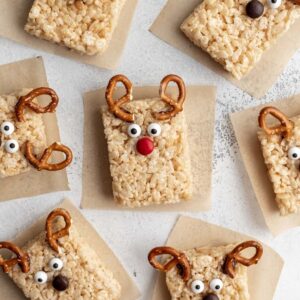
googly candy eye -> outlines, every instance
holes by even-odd
[[[193,293],[198,294],[202,293],[204,289],[204,283],[200,280],[196,280],[192,282],[191,285],[191,289]]]
[[[15,129],[14,125],[10,122],[6,121],[7,122],[3,122],[0,127],[1,134],[2,132],[5,135],[11,135],[15,130]]]
[[[152,123],[148,126],[147,131],[149,135],[149,136],[156,137],[160,135],[161,133],[161,126],[157,123]]]
[[[267,0],[268,6],[273,9],[276,9],[280,7],[282,3],[282,0]]]
[[[214,292],[218,292],[222,290],[223,286],[223,282],[219,279],[215,278],[217,279],[213,279],[210,283],[210,289],[214,291]]]
[[[58,271],[62,269],[63,267],[63,261],[61,259],[57,258],[52,258],[54,259],[51,259],[49,263],[49,267],[54,271]]]
[[[35,282],[39,284],[43,284],[47,282],[48,277],[46,273],[42,271],[38,271],[40,272],[35,273],[34,278]]]
[[[300,148],[296,147],[291,147],[288,151],[288,157],[293,160],[298,160],[300,157]]]
[[[12,139],[5,142],[5,149],[7,152],[12,154],[17,152],[19,149],[19,143],[15,140]]]
[[[129,126],[127,131],[129,136],[134,138],[139,137],[141,133],[141,129],[139,125],[137,124],[133,124],[129,125]]]

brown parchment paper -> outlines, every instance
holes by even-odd
[[[300,36],[298,33],[300,25],[300,19],[295,23],[286,34],[283,35],[269,51],[265,52],[261,60],[248,75],[241,80],[237,80],[220,65],[216,62],[207,54],[191,42],[180,30],[180,26],[183,22],[201,2],[201,0],[169,0],[163,9],[160,14],[151,27],[150,31],[165,42],[178,49],[196,60],[219,75],[222,76],[241,89],[253,96],[257,98],[263,97],[276,81],[279,76],[290,59],[300,47]]]
[[[72,217],[73,222],[82,238],[92,247],[99,256],[102,262],[113,272],[115,277],[119,282],[122,288],[121,300],[134,300],[140,298],[140,293],[133,281],[124,268],[116,256],[92,226],[83,216],[77,208],[69,200],[65,200],[57,207],[63,208],[69,211]],[[0,283],[1,299],[20,300],[26,299],[21,291],[6,274],[0,271]],[[45,221],[48,214],[40,219],[33,225],[23,232],[19,234],[17,238],[13,242],[21,247],[23,245],[28,241],[32,239],[42,231],[45,227]]]
[[[150,206],[142,208],[135,208],[135,210],[156,211],[201,211],[210,209],[212,161],[213,142],[214,132],[214,119],[216,91],[214,87],[206,86],[189,86],[187,89],[187,97],[184,105],[184,110],[188,125],[188,138],[192,164],[193,182],[194,194],[192,200],[176,204]],[[116,204],[113,198],[107,148],[100,111],[101,105],[106,105],[105,94],[105,88],[87,93],[84,97],[84,145],[83,168],[83,196],[81,205],[83,208],[100,209],[128,209]],[[133,89],[134,99],[141,99],[158,97],[159,87],[136,87]],[[115,97],[120,97],[123,92],[122,88],[116,88]],[[170,87],[169,92],[174,93],[176,89]]]
[[[167,245],[180,250],[191,249],[197,247],[210,247],[226,245],[226,244],[239,243],[248,240],[256,240],[255,238],[226,229],[222,227],[204,222],[200,220],[187,217],[180,217],[168,238]],[[266,245],[263,244],[264,249],[264,253],[262,258],[257,265],[252,266],[248,268],[248,283],[251,300],[272,300],[274,295],[279,278],[284,264],[282,259],[276,252]],[[165,274],[159,273],[155,286],[152,300],[166,300],[171,299],[165,281]],[[152,247],[160,246],[162,245],[155,245]]]
[[[33,0],[5,0],[0,2],[0,36],[13,40],[28,47],[37,49],[78,61],[84,63],[107,69],[112,69],[116,68],[122,54],[127,39],[134,13],[138,0],[127,0],[120,15],[119,22],[115,30],[109,46],[105,53],[101,55],[90,56],[77,53],[66,48],[37,38],[25,32],[24,28]]]
[[[66,170],[57,171],[57,172],[38,171],[32,168],[30,171],[19,175],[0,179],[0,201],[2,201],[24,197],[29,197],[52,192],[65,190],[69,190]],[[42,57],[37,57],[37,58],[25,60],[5,65],[0,66],[0,94],[8,94],[22,89],[23,88],[35,88],[43,86],[48,86],[48,84]],[[48,145],[49,145],[56,141],[60,141],[59,131],[56,117],[57,116],[53,113],[43,115],[45,125],[47,141]],[[49,103],[49,99],[46,97],[39,97],[39,102],[43,105]]]
[[[272,183],[269,179],[267,169],[265,165],[259,141],[257,137],[258,125],[258,117],[260,110],[267,105],[262,105],[232,114],[231,119],[242,157],[246,170],[248,174],[257,199],[263,213],[266,223],[273,235],[277,235],[286,230],[300,225],[300,213],[286,216],[280,216],[278,207],[275,201],[275,195],[273,191]],[[297,95],[291,98],[266,104],[276,107],[285,113],[288,117],[292,117],[300,115],[300,95]]]

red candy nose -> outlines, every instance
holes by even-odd
[[[144,137],[140,139],[139,139],[136,145],[136,148],[138,152],[142,155],[146,156],[152,153],[154,149],[154,145],[153,141],[149,138],[148,137]]]

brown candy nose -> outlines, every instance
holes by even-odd
[[[217,295],[213,294],[209,294],[207,295],[202,299],[205,300],[219,300],[219,297]]]
[[[258,18],[262,16],[264,12],[264,5],[258,0],[251,0],[246,6],[246,12],[249,17],[254,19]]]
[[[58,291],[64,291],[68,288],[69,284],[69,281],[67,277],[60,275],[59,275],[55,277],[54,278],[52,282],[53,288],[57,290]]]

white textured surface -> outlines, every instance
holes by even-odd
[[[82,93],[103,86],[114,73],[124,73],[137,85],[158,84],[163,76],[169,73],[177,73],[183,77],[188,84],[213,84],[218,86],[218,91],[213,181],[213,206],[211,212],[189,215],[252,235],[273,247],[285,258],[285,267],[274,299],[279,300],[299,297],[298,287],[300,279],[300,254],[299,250],[300,228],[294,229],[274,239],[267,229],[242,163],[229,119],[228,113],[259,104],[300,93],[300,50],[293,58],[276,84],[262,100],[255,100],[191,59],[159,40],[147,31],[164,4],[166,0],[140,0],[122,62],[115,72],[105,71],[27,48],[0,38],[0,64],[3,64],[39,55],[43,56],[50,86],[57,91],[61,99],[58,114],[62,140],[74,150],[75,160],[68,172],[72,192],[50,194],[29,199],[21,199],[0,204],[0,240],[9,239],[47,211],[51,207],[59,202],[65,196],[70,197],[79,205],[81,194],[82,134],[83,116]],[[147,253],[153,246],[163,245],[179,214],[171,213],[105,212],[84,210],[83,213],[112,248],[126,267],[129,273],[135,276],[135,280],[144,295],[141,299],[148,299],[147,295],[151,290],[155,272],[147,264]]]

